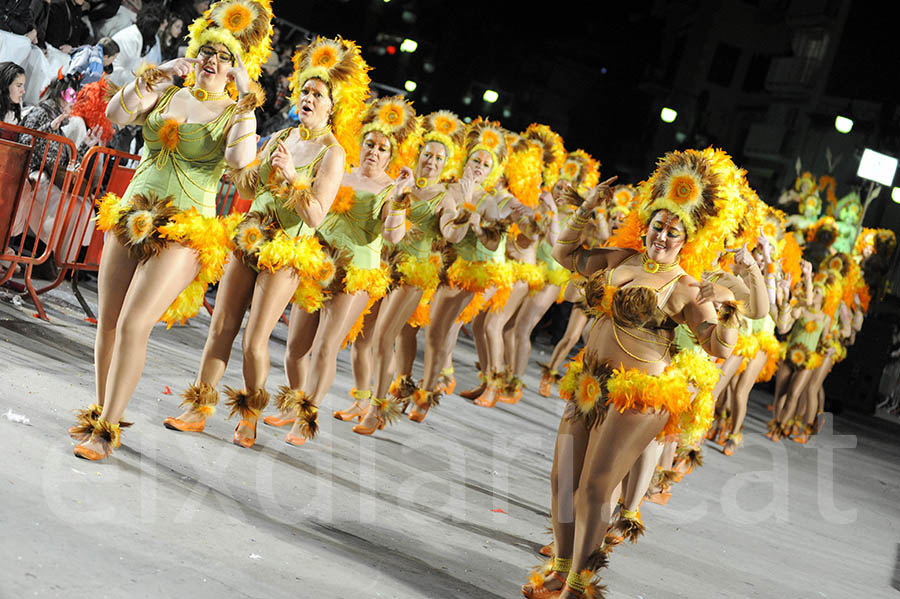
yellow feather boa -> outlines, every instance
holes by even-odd
[[[781,345],[774,335],[764,331],[762,331],[756,334],[759,349],[765,353],[766,357],[766,362],[757,378],[757,382],[767,382],[775,375],[781,358]]]
[[[669,414],[669,419],[657,438],[660,439],[666,436],[680,433],[680,420],[683,413],[690,408],[692,397],[684,374],[676,367],[669,366],[661,375],[651,375],[642,370],[634,368],[623,368],[615,369],[607,384],[608,392],[607,404],[615,407],[620,413],[629,410],[648,411],[666,410]]]
[[[402,284],[418,287],[426,291],[436,289],[439,284],[442,267],[441,254],[434,252],[426,258],[420,259],[408,254],[403,254],[396,266]]]
[[[430,324],[430,303],[436,290],[431,289],[425,291],[412,316],[408,319],[407,323],[414,328],[423,328]]]

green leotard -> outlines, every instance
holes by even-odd
[[[281,227],[288,236],[305,236],[313,234],[315,230],[304,222],[302,218],[294,211],[283,206],[281,201],[275,196],[271,192],[267,182],[272,172],[271,158],[280,141],[286,138],[292,130],[287,128],[270,145],[269,151],[259,168],[259,175],[254,200],[250,208],[250,212],[264,212],[268,210],[274,211]],[[312,177],[315,169],[332,146],[323,146],[323,147],[312,161],[306,165],[299,166],[295,169],[298,175]]]
[[[776,323],[768,313],[763,317],[752,321],[752,334],[765,333],[774,335],[776,327]]]
[[[801,316],[795,323],[790,332],[787,342],[787,346],[789,347],[795,344],[800,344],[806,348],[810,353],[816,350],[823,327],[821,321],[811,321]],[[813,332],[806,331],[806,324],[809,322],[814,322],[816,326]]]
[[[320,237],[327,243],[348,253],[351,260],[351,265],[359,269],[373,269],[380,268],[383,239],[381,232],[382,221],[381,214],[384,202],[393,185],[389,185],[376,194],[354,189],[354,199],[352,207],[345,213],[330,212],[317,230]]]
[[[216,215],[216,197],[219,184],[224,172],[225,129],[236,106],[231,104],[217,117],[209,123],[183,123],[177,125],[177,146],[171,150],[165,147],[160,139],[160,133],[167,121],[163,114],[173,97],[181,88],[174,86],[166,90],[146,119],[142,129],[145,142],[140,163],[123,197],[126,202],[135,194],[147,195],[154,192],[161,199],[171,197],[174,205],[181,210],[196,208],[202,216],[211,217]]]
[[[436,213],[437,208],[446,193],[442,190],[429,200],[416,200],[411,206],[407,217],[418,233],[411,239],[405,237],[396,246],[398,250],[417,259],[426,259],[432,253],[434,241],[441,237],[439,226],[439,219]]]

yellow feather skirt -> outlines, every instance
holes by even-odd
[[[757,378],[757,382],[769,382],[777,371],[779,362],[782,358],[781,353],[781,344],[772,333],[762,331],[756,334],[760,351],[764,352],[766,356],[766,362]]]
[[[467,323],[482,310],[486,308],[493,312],[500,310],[505,305],[514,284],[513,267],[507,262],[469,261],[458,257],[448,269],[447,274],[449,283],[452,287],[464,289],[475,294],[472,299],[457,319],[458,322]],[[496,288],[495,293],[485,301],[484,292],[491,288]]]
[[[529,288],[529,294],[532,295],[544,288],[546,281],[545,273],[546,265],[542,270],[541,266],[518,261],[511,262],[513,270],[513,274],[515,281],[525,282]]]
[[[681,433],[681,418],[683,413],[691,408],[692,396],[687,380],[679,368],[670,365],[661,375],[651,375],[642,370],[634,368],[616,368],[607,383],[608,393],[607,404],[612,406],[621,413],[627,410],[636,410],[641,412],[665,410],[670,415],[667,422],[657,439],[661,439],[669,435]]]
[[[224,266],[233,247],[231,239],[242,215],[235,214],[224,217],[204,217],[194,208],[174,213],[166,222],[146,233],[140,241],[133,238],[119,239],[129,247],[142,243],[163,245],[170,241],[196,250],[200,266],[197,276],[166,310],[160,319],[169,328],[176,323],[183,324],[200,311],[208,285],[217,282],[224,272]],[[131,205],[115,194],[109,193],[98,201],[97,227],[104,231],[116,230],[118,237],[120,230],[128,231],[129,227],[119,227],[120,222],[127,221],[134,212]],[[156,207],[171,202],[167,199],[153,199]]]

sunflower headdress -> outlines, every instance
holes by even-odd
[[[585,195],[599,182],[600,172],[599,170],[600,162],[594,159],[584,150],[579,149],[572,152],[568,153],[560,171],[559,178],[570,182],[580,195]]]
[[[523,204],[534,209],[538,205],[542,181],[542,148],[537,142],[524,136],[509,132],[507,136],[507,143],[509,150],[505,171],[509,189],[516,198]]]
[[[491,170],[482,185],[485,190],[492,190],[503,171],[507,157],[507,147],[505,134],[499,123],[495,121],[491,121],[478,117],[470,123],[466,135],[466,159],[475,152],[483,150],[489,153],[492,158],[492,165]]]
[[[442,174],[442,179],[445,174],[460,172],[464,159],[463,147],[465,142],[466,127],[462,120],[455,114],[445,109],[428,114],[423,121],[422,143],[435,142],[441,143],[446,149],[447,157]]]
[[[271,50],[271,37],[273,33],[271,22],[273,16],[270,0],[220,0],[212,5],[188,27],[188,46],[186,52],[187,58],[196,58],[202,46],[208,44],[223,44],[233,56],[240,56],[252,81],[256,81],[260,75],[262,66],[268,60]],[[232,81],[225,87],[233,97],[237,94]],[[186,78],[186,85],[191,86],[194,82],[194,74],[192,73]]]
[[[317,37],[315,41],[298,50],[293,57],[294,71],[290,80],[291,102],[297,106],[304,84],[310,79],[315,78],[326,84],[330,91],[333,105],[332,124],[334,134],[346,154],[348,164],[358,163],[359,145],[360,115],[365,109],[365,102],[368,96],[370,79],[368,75],[370,68],[361,56],[359,47],[352,41],[343,39],[339,37],[334,39]]]
[[[832,245],[837,238],[838,232],[834,218],[827,216],[822,216],[816,222],[805,229],[804,234],[806,242],[810,243],[818,241],[828,246]]]
[[[855,242],[853,251],[854,255],[862,256],[864,249],[868,247],[874,252],[876,243],[877,230],[872,228],[863,228],[859,234]]]
[[[850,225],[856,225],[862,216],[862,205],[858,191],[853,191],[843,197],[835,203],[834,208],[829,214],[838,220]]]
[[[542,160],[542,175],[544,187],[549,189],[555,184],[559,177],[559,172],[566,158],[566,154],[562,137],[546,125],[532,123],[526,130],[524,135],[540,144],[543,153]]]
[[[629,214],[625,223],[607,243],[612,247],[624,247],[642,250],[644,245],[640,239],[655,211],[665,209],[679,217],[687,232],[687,240],[680,253],[680,265],[690,275],[698,279],[716,260],[719,253],[723,250],[727,235],[733,233],[745,210],[740,188],[743,172],[737,168],[725,152],[711,148],[700,150],[677,151],[666,154],[658,163],[657,169],[649,179],[641,183],[638,188],[639,204],[638,209]]]
[[[391,159],[386,170],[391,177],[397,177],[401,168],[405,166],[412,166],[415,160],[421,133],[420,120],[411,104],[401,96],[380,97],[369,104],[362,118],[362,128],[360,134],[362,140],[369,132],[378,131],[383,134],[391,141]]]
[[[619,213],[627,214],[631,212],[636,205],[637,195],[636,191],[632,185],[618,185],[613,188],[613,196],[611,204],[608,211],[611,216]]]

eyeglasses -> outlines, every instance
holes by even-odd
[[[209,58],[213,56],[217,56],[219,62],[232,64],[234,62],[234,58],[231,53],[224,51],[218,51],[210,46],[202,46],[199,50],[199,54],[206,58]]]

